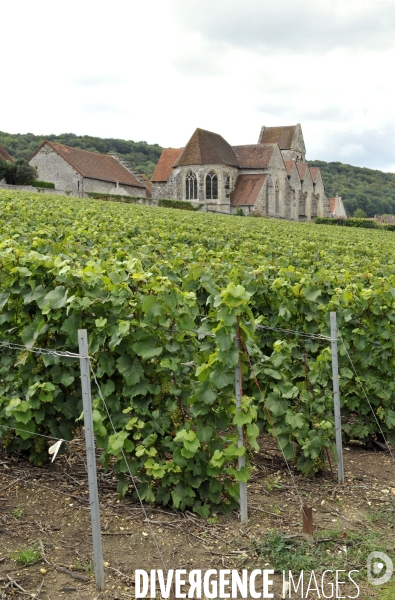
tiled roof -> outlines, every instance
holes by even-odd
[[[235,189],[233,191],[230,196],[231,206],[254,205],[265,181],[267,177],[267,174],[253,174],[249,175],[239,175],[236,181]]]
[[[284,161],[284,162],[287,174],[288,175],[290,176],[292,172],[293,166],[295,163],[295,161],[291,160],[288,160]]]
[[[87,151],[59,144],[47,140],[43,142],[30,159],[31,160],[44,145],[47,144],[79,173],[84,177],[99,180],[113,182],[117,182],[121,184],[143,188],[146,186],[139,181],[122,165],[112,156]]]
[[[239,163],[240,168],[267,168],[276,146],[276,144],[254,144],[252,145],[248,145],[234,146],[233,149]]]
[[[232,148],[224,138],[218,134],[198,128],[197,128],[184,149],[173,166],[199,165],[210,164],[221,164],[233,166],[238,166],[238,161]]]
[[[329,198],[329,204],[330,212],[333,213],[335,212],[336,204],[336,199],[334,198]]]
[[[308,170],[308,164],[306,163],[298,163],[297,161],[296,165],[300,178],[302,181],[304,180],[306,175],[306,171]]]
[[[173,165],[179,156],[183,149],[165,148],[163,150],[155,169],[152,179],[153,182],[163,182],[167,181],[172,172]]]
[[[320,173],[320,168],[318,167],[309,167],[309,169],[313,182],[316,183],[317,178]]]
[[[259,139],[259,143],[277,143],[281,150],[290,149],[295,132],[296,126],[294,126],[267,127],[266,127]]]
[[[0,158],[1,158],[6,161],[10,162],[14,162],[14,160],[3,146],[0,143]]]

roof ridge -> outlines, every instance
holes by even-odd
[[[211,135],[207,136],[206,135],[206,139],[213,151],[216,156],[218,157],[219,161],[224,161],[224,160],[218,153],[211,142],[210,137],[212,135],[216,135],[216,136],[221,138],[226,142],[225,138],[224,138],[219,134],[213,133],[215,132],[210,132],[206,130],[200,130],[205,133],[207,132]],[[201,154],[201,150],[199,146],[200,155]]]
[[[259,143],[253,144],[255,143],[249,144],[238,144],[230,147],[233,147],[231,148],[239,147],[256,146],[256,147],[269,146],[278,146],[278,143],[276,142],[272,142],[274,143]]]
[[[38,148],[29,159],[30,162],[33,158],[43,147],[46,144],[78,173],[85,178],[113,182],[120,184],[134,187],[145,188],[145,184],[141,182],[131,170],[125,166],[112,155],[84,150],[80,148],[57,143],[50,140],[44,140]]]
[[[82,152],[91,154],[95,156],[107,156],[112,158],[116,160],[113,155],[112,153],[106,153],[104,154],[97,151],[96,152],[88,150],[83,149],[77,146],[70,146],[66,144],[61,144],[57,142],[53,142],[49,140],[47,140],[49,144],[57,145],[63,147],[68,148]]]
[[[1,143],[0,146],[0,159],[7,161],[5,162],[10,162],[10,160],[13,164],[15,162],[13,158],[7,150]]]
[[[197,127],[182,152],[173,165],[174,167],[183,166],[209,164],[221,164],[231,166],[239,166],[237,158],[231,145],[220,134]]]

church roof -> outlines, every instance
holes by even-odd
[[[317,178],[320,173],[320,168],[318,167],[309,167],[309,169],[313,182],[316,183]]]
[[[292,172],[293,166],[294,164],[295,166],[295,161],[291,160],[284,160],[284,162],[287,174],[288,175],[290,176]]]
[[[304,180],[306,176],[306,171],[308,174],[308,164],[306,163],[298,163],[297,161],[296,165],[300,178],[302,181]]]
[[[173,166],[201,165],[210,164],[223,164],[231,166],[239,166],[234,151],[227,141],[220,135],[203,129],[197,128],[184,149],[176,161]]]
[[[56,143],[47,140],[44,141],[30,158],[29,161],[38,153],[45,144],[47,144],[82,176],[88,178],[111,182],[115,182],[136,187],[145,188],[145,185],[139,181],[133,174],[120,163],[113,156],[96,153]]]
[[[0,144],[0,158],[6,161],[14,163],[14,160],[5,148]]]
[[[239,175],[236,181],[236,184],[234,189],[230,196],[231,206],[254,205],[265,181],[268,175],[266,174],[247,174],[245,175]]]
[[[165,148],[163,150],[155,169],[152,178],[152,182],[166,182],[171,174],[173,165],[181,153],[183,149]]]
[[[277,144],[254,144],[250,145],[233,146],[233,149],[239,163],[240,168],[267,168]]]
[[[278,143],[280,150],[291,149],[291,147],[297,125],[294,126],[265,127],[263,131],[260,136],[259,141],[260,144],[267,143]]]

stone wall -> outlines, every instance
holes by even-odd
[[[321,175],[317,175],[317,181],[314,187],[309,168],[306,169],[303,182],[301,182],[297,168],[293,163],[289,177],[285,168],[284,159],[300,162],[304,162],[305,148],[301,126],[297,125],[291,149],[282,151],[276,145],[267,168],[238,168],[215,164],[182,166],[174,169],[167,182],[157,182],[153,183],[152,199],[167,198],[177,200],[191,200],[186,198],[186,176],[191,170],[196,176],[198,201],[207,205],[207,210],[227,214],[236,212],[237,208],[230,206],[230,194],[234,188],[238,175],[267,174],[267,178],[253,207],[245,204],[242,208],[246,215],[251,210],[258,210],[263,214],[270,217],[283,218],[294,220],[309,220],[316,217],[329,215],[329,203],[324,191]],[[214,171],[218,178],[218,199],[206,199],[206,178],[209,171]],[[229,186],[225,186],[226,176],[230,179]]]
[[[290,149],[281,150],[284,160],[294,160],[297,162],[305,162],[306,151],[301,125],[297,123],[295,130]]]
[[[20,191],[35,192],[38,190],[34,187],[29,185],[23,186],[19,186],[2,183],[0,183],[0,189],[4,189],[12,191]]]
[[[321,174],[319,171],[314,187],[314,191],[317,196],[317,217],[330,217],[329,202],[325,193],[324,186]]]
[[[307,211],[306,207],[307,193],[302,190],[304,189],[300,189],[299,192],[299,203],[298,201],[299,212],[298,219],[296,220],[303,221],[307,220]]]
[[[290,189],[290,195],[291,205],[290,210],[291,216],[289,217],[293,220],[299,220],[299,193],[301,188],[301,184],[299,175],[295,164],[293,164],[290,176],[288,178]]]
[[[313,183],[310,172],[307,167],[304,176],[303,184],[302,188],[306,198],[305,205],[305,215],[308,220],[312,220],[311,219],[313,212],[313,205],[312,207],[314,193],[315,191],[313,185]],[[316,201],[314,198],[314,204]]]
[[[230,193],[233,191],[238,173],[238,169],[230,166],[210,164],[211,165],[203,165],[182,166],[175,169],[169,178],[167,183],[153,183],[153,197],[158,198],[168,198],[176,200],[190,200],[186,198],[186,177],[191,170],[196,176],[197,180],[197,201],[208,204],[222,206],[230,204]],[[206,178],[209,172],[213,172],[217,175],[218,183],[218,199],[206,198]],[[229,185],[228,190],[226,187],[226,177],[229,177]]]
[[[40,150],[30,161],[30,165],[36,168],[38,180],[51,182],[55,184],[55,189],[64,193],[69,193],[73,195],[79,195],[89,192],[106,193],[120,195],[128,195],[140,197],[146,197],[146,189],[144,188],[121,184],[118,185],[114,182],[104,181],[96,179],[86,178],[79,174],[75,169],[46,143]]]
[[[223,214],[230,214],[235,211],[233,209],[237,207],[231,207],[230,203],[220,204],[207,202],[206,205],[206,211],[209,212],[215,212]]]
[[[38,188],[29,185],[21,186],[5,184],[0,183],[0,189],[6,189],[12,191],[24,191],[34,193],[43,193],[48,194],[61,195],[61,192],[58,190],[50,188]]]
[[[268,216],[286,218],[289,211],[288,207],[289,201],[289,186],[282,154],[277,146],[274,150],[268,166],[268,170],[270,174],[272,187],[269,186],[269,199],[267,212]],[[278,202],[276,202],[276,197],[278,193]]]
[[[82,176],[70,165],[53,150],[48,144],[44,144],[38,153],[29,161],[31,166],[35,167],[37,172],[37,179],[41,181],[46,181],[54,183],[56,190],[75,192],[82,192]]]
[[[167,182],[153,182],[152,185],[152,199],[158,201],[156,200],[168,198],[170,197],[167,194],[167,188],[168,190]],[[170,198],[173,199],[175,198]]]
[[[145,188],[138,187],[122,184],[115,185],[114,182],[111,182],[88,178],[83,178],[82,186],[82,190],[84,193],[91,192],[102,193],[106,193],[116,195],[128,195],[136,197],[146,197],[146,192]]]

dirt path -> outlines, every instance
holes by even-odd
[[[236,513],[202,519],[191,513],[181,513],[156,506],[147,508],[148,524],[140,507],[129,497],[120,502],[117,498],[115,478],[98,468],[106,581],[106,592],[96,592],[93,573],[90,519],[83,443],[73,444],[71,453],[41,468],[33,467],[22,457],[0,453],[0,598],[24,598],[20,587],[33,596],[40,589],[38,598],[42,600],[68,599],[103,600],[135,598],[134,569],[162,569],[159,549],[167,569],[198,569],[278,569],[273,563],[274,541],[267,557],[260,545],[277,531],[286,539],[292,539],[302,531],[299,501],[272,439],[265,436],[261,440],[261,451],[254,456],[255,471],[248,488],[249,520],[247,527],[241,526]],[[346,484],[339,487],[328,472],[313,480],[307,480],[295,474],[297,485],[304,502],[313,507],[316,535],[329,530],[332,542],[328,555],[328,568],[354,533],[366,537],[379,533],[380,540],[392,543],[394,522],[385,514],[386,506],[391,512],[395,498],[395,466],[385,453],[368,451],[358,446],[348,446],[344,451],[345,458]],[[19,549],[37,550],[37,561],[25,567],[16,560]],[[377,589],[360,579],[360,598],[376,598]],[[275,574],[274,598],[281,598],[281,576]],[[158,549],[153,541],[151,530],[155,533]],[[355,588],[349,586],[350,594],[355,595]],[[318,597],[311,593],[308,598]]]

